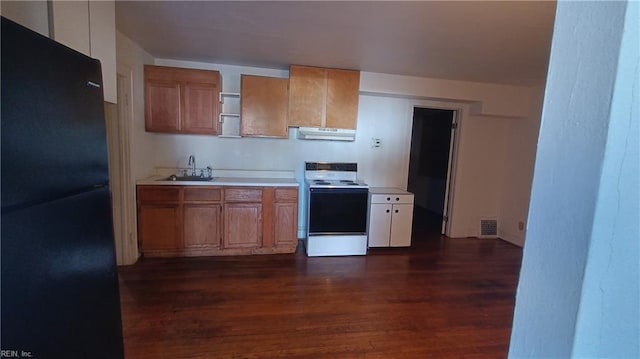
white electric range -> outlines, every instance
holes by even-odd
[[[367,249],[367,223],[368,185],[357,177],[357,163],[349,162],[305,162],[305,181],[308,195],[307,220],[307,238],[305,242],[305,248],[308,256],[366,255]]]

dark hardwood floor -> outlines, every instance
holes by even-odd
[[[516,287],[521,260],[522,249],[500,240],[467,238],[451,239],[416,232],[412,249],[372,249],[368,256],[307,258],[301,249],[294,255],[280,255],[162,259],[141,259],[136,265],[120,268],[120,285],[126,358],[437,358],[505,358],[510,335]]]

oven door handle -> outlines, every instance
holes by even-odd
[[[331,236],[342,235],[346,236],[357,235],[367,235],[367,233],[365,232],[317,232],[313,233],[308,233],[308,236]]]

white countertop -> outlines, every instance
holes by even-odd
[[[211,181],[177,181],[161,180],[167,176],[153,176],[148,178],[142,179],[137,181],[136,184],[141,185],[170,185],[193,186],[266,186],[289,187],[297,187],[300,185],[295,178],[279,178],[227,177],[216,177]]]
[[[385,194],[402,195],[406,195],[408,194],[413,195],[413,193],[398,188],[390,187],[370,187],[369,189],[369,193],[374,194]]]

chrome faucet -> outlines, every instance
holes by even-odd
[[[191,168],[191,174],[192,176],[196,176],[196,160],[194,155],[190,155],[188,159],[188,166],[192,167]]]

